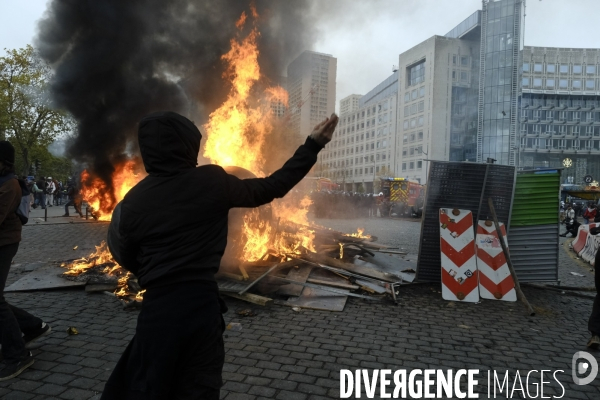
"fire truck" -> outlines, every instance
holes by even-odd
[[[401,217],[421,217],[424,200],[424,187],[417,182],[402,178],[387,178],[380,178],[381,188],[381,192],[378,198],[380,213],[382,217],[394,216]]]

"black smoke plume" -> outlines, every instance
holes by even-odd
[[[56,70],[51,90],[56,104],[70,112],[77,122],[77,132],[67,151],[76,160],[88,166],[91,172],[110,184],[114,165],[128,153],[128,145],[135,142],[137,123],[144,115],[157,110],[172,110],[192,118],[198,123],[205,121],[208,113],[221,104],[229,90],[222,82],[224,65],[219,57],[229,50],[229,40],[236,35],[235,22],[243,12],[250,13],[251,2],[239,0],[51,0],[44,18],[40,23],[36,45],[41,55]],[[260,16],[257,22],[261,33],[259,41],[261,71],[275,83],[289,62],[302,51],[310,48],[315,38],[315,31],[309,26],[311,6],[309,0],[280,1],[272,0],[257,0],[253,2]]]

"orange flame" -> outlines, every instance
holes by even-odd
[[[81,178],[82,187],[81,191],[82,197],[94,211],[94,215],[100,220],[105,221],[110,221],[112,213],[118,202],[122,200],[130,189],[142,179],[146,175],[141,173],[136,173],[136,164],[133,160],[129,160],[117,165],[112,175],[112,190],[101,178],[92,176],[87,170],[82,171]]]

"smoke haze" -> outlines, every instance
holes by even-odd
[[[55,70],[52,92],[56,105],[69,111],[77,122],[77,133],[67,150],[74,159],[87,165],[92,171],[109,184],[114,165],[125,156],[128,143],[135,142],[137,123],[144,115],[157,110],[173,110],[196,120],[198,126],[222,102],[229,88],[222,83],[224,65],[219,57],[229,50],[229,42],[236,34],[235,23],[243,11],[250,12],[250,2],[235,0],[196,1],[190,0],[99,1],[53,0],[40,23],[36,46],[42,56]],[[310,48],[316,37],[316,31],[308,29],[311,6],[309,0],[280,1],[258,0],[254,2],[260,16],[258,22],[260,31],[259,46],[261,53],[259,61],[263,75],[276,83],[290,61],[302,51]]]

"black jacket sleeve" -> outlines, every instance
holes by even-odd
[[[229,208],[240,207],[257,207],[270,202],[275,198],[280,198],[284,196],[298,183],[304,178],[316,162],[318,153],[323,147],[309,137],[304,144],[298,148],[293,156],[278,170],[266,178],[240,179],[227,173],[227,195],[229,202]]]
[[[107,236],[107,243],[110,251],[116,261],[125,269],[136,275],[140,269],[140,265],[137,258],[139,250],[139,244],[123,229],[122,218],[122,202],[119,202],[115,208],[112,217]]]

